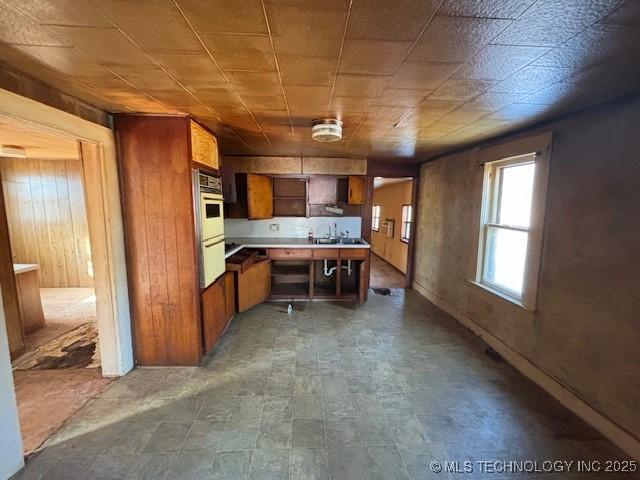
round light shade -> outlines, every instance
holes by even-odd
[[[324,119],[320,120],[314,120],[312,128],[312,139],[319,142],[332,142],[341,140],[342,136],[342,121],[335,119]]]

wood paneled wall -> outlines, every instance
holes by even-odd
[[[4,194],[14,263],[36,263],[40,265],[40,287],[93,287],[93,274],[82,177],[82,164],[80,159],[61,160],[0,158],[0,172]]]
[[[189,119],[185,117],[117,115],[115,119],[115,130],[119,145],[119,158],[131,310],[136,362],[140,365],[197,365],[202,357],[202,338],[199,302],[198,271],[193,212],[191,159],[189,153]]]

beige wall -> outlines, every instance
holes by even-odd
[[[640,438],[640,316],[640,170],[639,151],[640,99],[583,113],[556,123],[539,132],[552,130],[554,134],[546,212],[542,265],[539,283],[537,312],[533,315],[470,284],[478,237],[477,229],[482,191],[483,169],[477,165],[474,149],[423,164],[418,208],[415,280],[417,285],[452,309],[469,318],[636,438]]]
[[[379,232],[372,231],[372,239],[371,237],[372,250],[375,254],[383,258],[399,270],[406,273],[408,249],[408,245],[400,240],[401,233],[402,211],[402,204],[411,204],[412,183],[410,180],[405,182],[387,185],[381,187],[374,190],[373,200],[373,204],[381,206],[381,227]],[[395,220],[394,234],[393,238],[388,238],[382,226],[385,219],[391,219]]]
[[[40,287],[93,287],[93,277],[89,237],[82,178],[82,164],[80,159],[65,160],[1,158],[0,169],[7,213],[12,252],[14,263],[37,263],[40,267]]]

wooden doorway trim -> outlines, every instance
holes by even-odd
[[[406,162],[375,160],[368,160],[367,167],[367,190],[365,200],[362,224],[362,237],[371,244],[371,220],[373,203],[374,185],[374,181],[375,177],[389,178],[412,178],[412,191],[411,204],[413,207],[413,230],[409,241],[405,279],[405,288],[411,288],[412,284],[414,267],[414,259],[416,236],[416,228],[415,228],[418,205],[419,180],[420,174],[420,164]]]
[[[121,376],[133,368],[133,355],[124,245],[124,240],[115,143],[113,132],[109,129],[48,106],[4,90],[0,89],[0,115],[7,118],[41,131],[46,131],[76,139],[80,142],[85,188],[85,196],[93,265],[102,371],[104,376]]]

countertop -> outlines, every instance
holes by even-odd
[[[225,252],[225,259],[245,248],[335,248],[343,249],[360,248],[370,248],[370,244],[361,238],[362,244],[316,244],[312,241],[306,238],[270,238],[225,238],[225,244],[237,244],[234,248]]]
[[[40,265],[36,264],[13,264],[14,273],[17,275],[18,274],[25,273],[31,271],[38,270]]]

